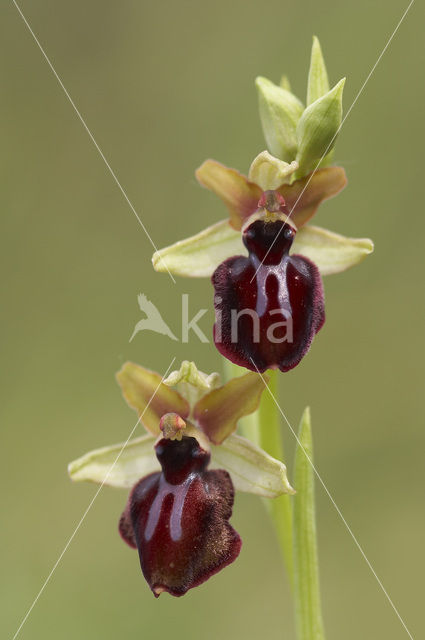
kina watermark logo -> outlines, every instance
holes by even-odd
[[[175,334],[167,323],[163,318],[159,310],[153,302],[147,298],[145,294],[140,293],[137,297],[139,307],[145,316],[137,322],[129,341],[130,343],[138,333],[146,330],[151,331],[167,336],[174,341],[180,340]],[[189,294],[182,294],[181,315],[181,334],[180,339],[182,343],[189,343],[190,330],[196,335],[201,342],[208,344],[209,340],[205,334],[198,325],[199,320],[207,313],[207,309],[200,309],[192,319],[189,318]]]
[[[216,309],[215,320],[215,342],[221,344],[224,324],[224,332],[231,343],[237,344],[239,340],[239,334],[243,332],[244,337],[250,339],[254,345],[264,340],[272,344],[293,343],[293,319],[290,310],[281,308],[264,311],[259,315],[254,309],[248,308],[246,309],[229,309],[226,321],[222,317],[222,310]],[[172,340],[188,343],[192,332],[203,343],[211,342],[197,323],[208,313],[209,309],[200,309],[191,319],[189,309],[189,294],[182,294],[181,303],[181,333],[179,338],[165,320],[156,305],[141,292],[137,297],[138,304],[143,316],[135,325],[129,341],[133,340],[138,333],[145,331],[151,331],[166,336]],[[215,301],[216,305],[220,305],[222,299],[217,295]],[[274,318],[278,322],[271,322]]]

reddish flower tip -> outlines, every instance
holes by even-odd
[[[216,322],[214,326],[214,339],[217,349],[232,362],[252,370],[262,372],[269,368],[278,368],[282,371],[288,371],[297,365],[307,352],[315,335],[325,321],[323,288],[319,269],[308,259],[300,255],[288,255],[296,232],[290,224],[279,219],[257,219],[246,228],[243,234],[243,241],[249,253],[249,257],[235,256],[220,264],[212,276],[215,293]]]
[[[208,471],[209,453],[202,449],[195,438],[183,436],[181,440],[161,439],[156,446],[156,453],[162,467],[162,472],[153,473],[139,481],[132,490],[125,510],[120,519],[119,530],[122,537],[132,548],[138,548],[142,571],[156,598],[165,591],[175,596],[182,596],[190,589],[200,584],[235,560],[241,548],[241,538],[228,522],[232,512],[234,490],[229,474],[223,470]]]

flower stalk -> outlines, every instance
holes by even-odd
[[[258,412],[259,428],[259,440],[258,445],[271,455],[280,460],[285,460],[280,414],[276,402],[278,395],[278,370],[268,370],[269,381],[267,390],[263,394]],[[292,513],[293,507],[291,497],[287,495],[283,495],[271,501],[263,501],[273,522],[291,586],[294,587],[294,580],[292,526],[293,517]]]

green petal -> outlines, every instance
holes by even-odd
[[[195,362],[183,361],[179,370],[173,372],[164,380],[164,384],[169,386],[176,387],[177,391],[187,400],[190,406],[194,406],[201,397],[210,391],[220,386],[221,382],[220,378],[220,374],[216,373],[207,374],[197,369]]]
[[[372,240],[365,238],[349,238],[318,227],[308,225],[301,228],[296,234],[291,253],[293,254],[298,253],[307,257],[317,265],[322,275],[329,275],[341,272],[357,264],[373,251],[374,246]]]
[[[233,255],[247,255],[246,250],[242,242],[241,233],[233,229],[227,220],[223,220],[193,236],[178,242],[155,253],[152,259],[154,269],[159,272],[164,272],[168,270],[175,275],[189,277],[210,277],[220,263]]]
[[[321,48],[318,38],[313,35],[313,41],[308,79],[307,96],[307,105],[311,104],[324,95],[329,91],[329,82],[325,64]]]
[[[262,378],[256,373],[250,372],[239,377],[234,378],[221,387],[212,391],[201,398],[194,408],[193,415],[198,425],[214,444],[220,444],[235,430],[239,419],[255,411],[258,407],[262,393],[265,387]]]
[[[296,158],[299,165],[298,176],[303,176],[315,168],[319,160],[333,148],[342,119],[342,96],[345,77],[330,91],[307,107],[299,121],[297,127],[298,152]]]
[[[267,151],[263,151],[255,158],[251,165],[249,172],[249,179],[259,185],[264,191],[276,189],[285,183],[289,183],[291,175],[298,169],[298,164],[294,161],[289,164],[273,156]]]
[[[240,229],[245,219],[255,212],[262,193],[261,189],[236,170],[228,167],[214,160],[208,159],[195,172],[196,177],[201,184],[218,195],[227,207],[229,211],[231,225],[236,229]]]
[[[323,168],[316,171],[315,172],[297,180],[290,185],[283,185],[277,190],[284,198],[292,219],[298,228],[305,224],[316,212],[320,204],[325,200],[334,197],[346,186],[347,182],[345,171],[342,167],[336,167]]]
[[[129,489],[143,477],[153,472],[160,470],[160,465],[154,451],[155,438],[150,433],[126,443],[122,443],[97,449],[87,453],[69,464],[68,471],[72,481],[89,481],[110,486]]]
[[[286,493],[295,493],[290,485],[287,476],[285,465],[268,454],[245,438],[234,434],[228,437],[220,446],[211,445],[212,458],[210,468],[224,469],[230,473],[235,489],[269,498],[274,498]]]
[[[177,391],[164,384],[160,375],[131,362],[126,362],[116,376],[117,381],[128,404],[138,412],[141,422],[154,435],[160,434],[159,425],[160,418],[165,414],[172,412],[176,413],[184,419],[189,415],[189,404]]]
[[[297,153],[297,126],[304,109],[303,104],[289,91],[276,85],[265,77],[257,77],[256,82],[259,100],[260,117],[264,135],[270,153],[278,158],[287,162],[293,162]]]

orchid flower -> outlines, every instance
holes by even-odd
[[[261,122],[268,149],[263,151],[254,159],[246,176],[210,158],[195,173],[200,184],[217,194],[228,210],[229,218],[155,253],[152,260],[155,270],[191,277],[211,277],[215,290],[216,319],[214,337],[217,348],[229,361],[255,371],[277,368],[287,371],[297,365],[307,352],[314,337],[325,320],[322,276],[341,272],[358,263],[373,250],[373,242],[367,238],[351,238],[308,224],[322,202],[338,194],[348,182],[343,167],[331,166],[333,148],[342,120],[342,95],[345,78],[330,89],[320,45],[314,40],[307,91],[307,107],[291,92],[286,77],[279,86],[264,78],[257,78]]]
[[[132,489],[119,523],[120,534],[130,547],[138,549],[142,571],[156,597],[165,591],[179,597],[236,559],[241,546],[241,539],[228,522],[231,515],[235,489],[269,498],[294,492],[288,481],[285,466],[245,438],[235,434],[238,420],[257,409],[265,385],[259,376],[249,372],[222,385],[218,374],[207,375],[197,369],[193,362],[184,361],[179,369],[162,381],[160,375],[128,361],[116,375],[127,403],[137,411],[147,433],[126,443],[106,447],[89,452],[69,465],[69,475],[75,481],[87,480],[116,487]]]

